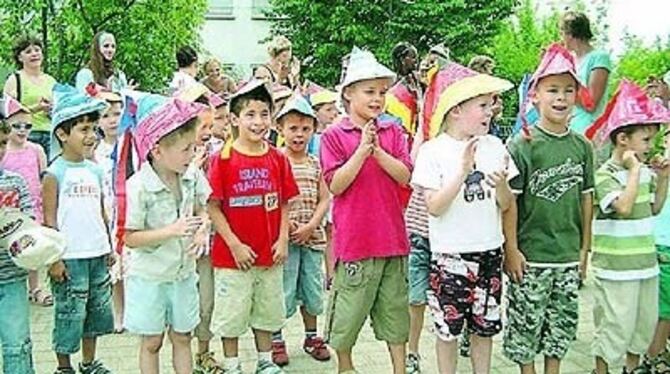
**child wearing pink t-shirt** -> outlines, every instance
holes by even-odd
[[[403,217],[403,206],[398,193],[400,187],[409,183],[411,166],[406,139],[402,128],[391,121],[384,119],[385,94],[395,77],[394,73],[377,62],[371,53],[354,48],[343,84],[343,98],[346,102],[347,116],[327,129],[322,136],[321,160],[324,179],[333,196],[333,209],[335,274],[326,327],[326,338],[338,355],[338,373],[355,373],[350,352],[367,317],[371,317],[376,338],[388,344],[395,373],[405,373],[405,347],[409,332],[408,295],[406,276],[406,263],[409,247]]]

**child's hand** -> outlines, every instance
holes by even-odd
[[[246,271],[250,269],[253,265],[258,255],[247,245],[240,242],[230,246],[231,251],[236,263],[237,267],[241,270]]]
[[[630,150],[623,152],[622,160],[624,168],[628,170],[632,170],[633,168],[638,167],[641,165],[639,160],[635,152]]]
[[[195,258],[199,258],[208,254],[209,248],[208,244],[209,240],[209,236],[207,230],[198,230],[194,236],[193,240],[189,246],[187,252]]]
[[[206,164],[208,159],[209,159],[209,155],[207,151],[207,147],[203,146],[197,146],[196,149],[194,157],[194,162],[195,166],[199,169],[203,169]]]
[[[59,260],[53,264],[49,268],[49,275],[54,282],[61,283],[68,279],[68,273],[63,261]]]
[[[118,260],[117,258],[118,254],[115,252],[110,253],[112,254],[107,255],[107,259],[106,260],[108,269],[114,266]]]
[[[275,243],[272,247],[273,257],[273,263],[276,265],[281,265],[285,262],[288,257],[288,241],[284,238],[280,237]]]
[[[367,157],[372,154],[377,143],[377,137],[376,128],[374,120],[369,120],[363,127],[361,131],[361,139],[357,151],[361,153]]]
[[[172,236],[177,237],[186,237],[194,235],[202,223],[203,221],[201,217],[195,216],[191,216],[189,217],[183,217],[179,218],[176,222],[169,226]]]
[[[289,223],[289,234],[293,234],[297,229],[298,231],[299,226],[298,222],[294,220],[290,220]]]
[[[36,107],[36,111],[42,111],[46,113],[50,113],[52,105],[50,101],[46,98],[42,97],[38,103]]]
[[[583,248],[580,252],[580,259],[579,270],[580,280],[585,281],[587,276],[588,264],[588,250],[584,249]]]
[[[475,168],[475,155],[477,147],[478,142],[478,138],[471,138],[467,143],[465,148],[463,152],[462,167],[463,172],[467,175]]]
[[[527,265],[525,257],[522,252],[518,249],[510,249],[506,248],[504,254],[504,270],[512,282],[519,283],[523,280],[524,273]]]
[[[659,155],[657,155],[652,159],[650,164],[652,168],[660,178],[668,178],[670,175],[670,161],[667,159]]]
[[[308,223],[308,224],[300,226],[299,228],[290,234],[291,241],[299,244],[303,244],[307,242],[312,236],[317,226]]]

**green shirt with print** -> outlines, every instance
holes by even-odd
[[[508,143],[510,153],[519,170],[519,175],[510,181],[511,188],[517,194],[518,214],[518,240],[519,248],[531,265],[546,265],[578,263],[582,237],[582,207],[581,200],[584,193],[590,193],[594,186],[593,150],[590,142],[570,129],[562,134],[553,134],[537,126],[530,128],[531,140],[526,139],[519,135]]]

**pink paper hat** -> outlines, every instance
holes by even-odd
[[[667,109],[659,102],[650,98],[642,89],[633,83],[624,79],[620,83],[615,94],[608,103],[602,115],[587,129],[585,134],[587,138],[594,140],[597,144],[602,145],[608,140],[611,133],[620,128],[633,125],[642,125],[670,123],[670,110]]]
[[[1,113],[3,118],[8,118],[20,112],[30,113],[30,111],[18,101],[9,95],[5,95],[5,97],[3,98],[1,107],[2,111]]]
[[[206,110],[207,106],[197,103],[191,103],[175,98],[168,98],[158,95],[151,94],[141,98],[138,102],[138,123],[134,131],[134,136],[135,144],[140,162],[144,162],[151,149],[165,136],[171,132],[182,126],[202,112]],[[144,111],[143,107],[149,109]]]
[[[209,93],[207,96],[209,102],[212,107],[216,109],[228,103],[227,102],[227,101],[222,98],[222,97],[218,95],[213,93]]]

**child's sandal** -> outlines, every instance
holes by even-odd
[[[35,288],[29,292],[29,301],[34,304],[45,307],[53,306],[53,296],[50,294],[39,288]]]

